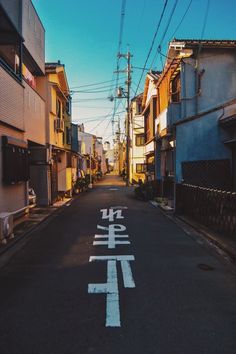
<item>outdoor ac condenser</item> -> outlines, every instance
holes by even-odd
[[[6,243],[6,239],[14,237],[13,230],[13,215],[9,213],[5,212],[1,212],[3,213],[0,213],[0,242],[2,243]]]

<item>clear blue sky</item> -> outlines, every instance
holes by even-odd
[[[70,88],[78,86],[101,82],[113,79],[113,72],[116,66],[116,58],[119,34],[121,6],[122,0],[66,0],[32,0],[46,30],[46,61],[60,61],[65,64]],[[126,5],[122,43],[122,50],[126,52],[128,44],[133,55],[132,64],[137,67],[143,67],[148,52],[165,2],[164,0],[126,0]],[[107,92],[93,93],[78,93],[73,95],[73,122],[84,122],[87,130],[110,139],[111,132],[110,115],[104,119],[102,115],[110,114],[113,104],[106,98],[112,92],[110,86],[115,82],[82,88],[79,90],[98,90]],[[235,19],[236,7],[236,0],[210,0],[207,20],[205,29],[204,38],[211,39],[236,39],[236,23]],[[175,35],[176,38],[201,38],[203,26],[207,5],[207,0],[192,0],[188,13]],[[166,52],[167,44],[180,21],[191,0],[178,0],[170,25],[162,45],[162,52]],[[147,67],[152,63],[159,41],[162,36],[172,9],[176,0],[169,0]],[[137,85],[142,71],[138,69],[133,69],[133,74],[132,94],[136,91]],[[159,56],[152,67],[161,70],[161,62]],[[125,102],[121,102],[117,112],[123,112]],[[120,66],[125,67],[126,63],[121,61]],[[124,113],[120,113],[120,117],[124,120]],[[143,80],[139,90],[143,89]],[[85,122],[90,120],[92,116],[90,124]]]

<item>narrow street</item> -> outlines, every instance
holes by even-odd
[[[126,188],[119,177],[108,175],[89,192],[81,194],[68,206],[39,231],[35,231],[31,239],[0,272],[1,289],[0,294],[0,354],[32,353],[53,354],[68,353],[83,354],[91,353],[99,354],[234,354],[236,342],[235,332],[236,318],[236,277],[227,267],[205,249],[200,246],[177,226],[149,203],[135,200],[132,188]],[[113,236],[113,241],[107,238],[108,232]],[[116,213],[108,213],[111,206]],[[123,225],[111,229],[113,224]]]

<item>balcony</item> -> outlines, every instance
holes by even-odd
[[[31,141],[39,144],[44,145],[46,141],[45,122],[45,102],[37,92],[25,81],[23,81],[24,87],[25,87],[24,92],[24,115],[25,131],[26,133],[25,138]]]
[[[22,85],[11,75],[4,69],[0,65],[0,87],[5,88],[1,92],[0,116],[1,121],[23,131],[24,129],[24,89]]]

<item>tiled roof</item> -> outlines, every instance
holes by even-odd
[[[227,47],[229,48],[236,47],[236,40],[226,40],[216,39],[212,40],[208,39],[176,39],[176,38],[172,40],[171,43],[176,43],[176,42],[185,44],[185,47],[193,47],[201,45],[201,46],[206,47],[211,47],[213,48],[220,47],[224,48]]]

